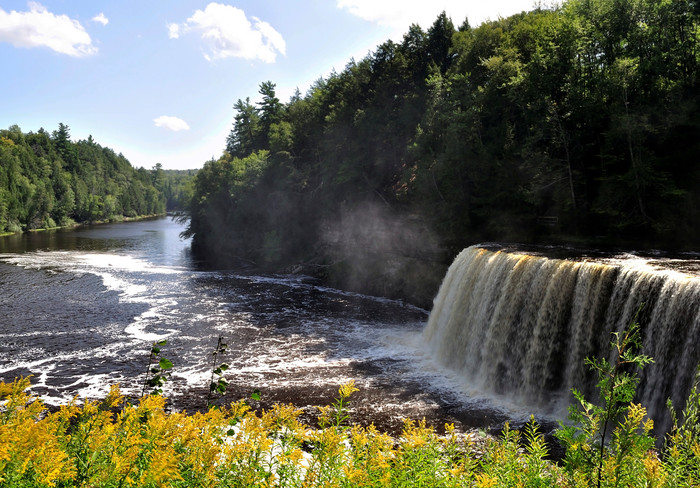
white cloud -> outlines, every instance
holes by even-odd
[[[47,47],[59,53],[77,57],[93,55],[98,51],[92,44],[92,40],[79,22],[64,15],[56,15],[50,12],[41,4],[34,2],[28,2],[29,11],[25,12],[10,11],[9,13],[0,8],[0,42],[7,42],[16,47],[26,48]]]
[[[425,29],[429,28],[440,13],[444,10],[458,28],[467,17],[472,26],[476,26],[486,20],[496,20],[499,16],[504,17],[526,10],[531,10],[536,0],[444,0],[427,2],[423,1],[399,0],[337,0],[337,7],[346,10],[357,17],[405,32],[411,24],[416,23]]]
[[[209,61],[231,57],[237,57],[250,60],[257,59],[267,63],[274,62],[278,53],[285,55],[286,51],[286,44],[281,34],[274,29],[271,25],[255,17],[248,19],[244,11],[233,6],[216,3],[209,3],[204,10],[196,10],[194,14],[182,24],[169,24],[168,29],[170,38],[178,38],[182,32],[195,32],[201,35],[201,39],[207,44],[208,48],[205,58]]]
[[[189,130],[190,128],[188,124],[183,120],[177,117],[164,115],[154,119],[155,126],[164,128],[172,131],[176,131]]]
[[[109,19],[103,14],[105,13],[101,13],[96,16],[91,19],[91,20],[95,22],[100,23],[105,26],[109,23]]]
[[[179,24],[173,23],[167,25],[169,38],[174,39],[175,39],[179,38],[180,32],[180,28]]]

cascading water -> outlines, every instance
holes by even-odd
[[[644,405],[661,431],[670,427],[666,402],[669,397],[677,410],[683,407],[700,358],[700,280],[699,276],[662,268],[639,258],[582,260],[556,259],[514,252],[495,251],[480,247],[469,247],[459,254],[448,271],[437,296],[424,335],[434,357],[446,367],[456,371],[478,388],[560,415],[572,399],[571,388],[582,390],[591,399],[595,399],[595,379],[588,373],[584,358],[610,355],[611,333],[626,329],[644,303],[638,318],[643,336],[643,352],[656,361],[644,370],[638,392],[638,401]]]

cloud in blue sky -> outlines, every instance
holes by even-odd
[[[216,3],[209,3],[204,10],[198,10],[182,24],[168,24],[169,38],[176,39],[185,33],[193,32],[199,34],[208,51],[204,55],[207,60],[212,61],[232,57],[253,60],[257,59],[267,63],[274,63],[278,54],[286,55],[286,44],[281,34],[274,29],[270,24],[252,16],[250,21],[244,11],[233,6]]]
[[[413,23],[417,23],[425,29],[429,28],[443,9],[458,27],[468,17],[472,25],[477,25],[490,18],[494,20],[501,16],[507,17],[528,7],[528,0],[449,0],[418,2],[411,2],[407,5],[406,0],[336,0],[336,6],[364,20],[404,31]]]
[[[16,47],[27,48],[46,47],[56,52],[75,57],[89,56],[97,53],[98,49],[92,45],[92,40],[81,24],[65,15],[56,15],[50,12],[43,6],[36,2],[28,2],[29,11],[20,12],[14,11],[7,12],[0,8],[0,42],[7,42]]]
[[[155,126],[167,129],[175,132],[190,129],[189,125],[183,120],[177,117],[164,115],[154,119]]]
[[[103,25],[107,25],[109,23],[109,19],[103,14],[105,13],[101,13],[90,19],[95,22],[100,23]]]

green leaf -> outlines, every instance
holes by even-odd
[[[160,358],[159,364],[160,368],[164,370],[169,369],[173,367],[173,363],[169,360],[166,358]]]
[[[251,399],[255,400],[256,401],[260,401],[261,397],[261,393],[260,390],[256,389],[255,389],[251,395]]]

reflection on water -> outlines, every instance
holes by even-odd
[[[59,229],[31,232],[0,237],[0,254],[13,254],[43,251],[65,251],[119,253],[142,256],[157,264],[187,267],[192,267],[189,252],[189,242],[180,239],[179,234],[183,229],[181,225],[169,218],[155,218],[126,223],[118,223],[79,227],[71,229]]]
[[[441,426],[445,421],[463,421],[470,425],[495,425],[506,419],[506,413],[475,393],[454,388],[460,378],[449,378],[423,353],[422,332],[428,312],[399,302],[328,289],[305,276],[244,276],[226,271],[198,271],[191,261],[188,242],[178,238],[183,226],[166,218],[152,220],[28,234],[0,238],[0,307],[4,311],[0,326],[0,378],[8,381],[19,375],[33,374],[34,391],[51,403],[65,402],[75,395],[97,397],[105,394],[112,383],[120,383],[127,394],[138,395],[144,382],[151,342],[165,338],[168,342],[162,353],[175,364],[172,380],[165,389],[175,408],[199,409],[205,406],[211,367],[211,355],[220,336],[230,347],[224,360],[232,366],[227,375],[231,385],[225,401],[246,397],[256,388],[263,392],[263,402],[292,402],[312,413],[311,406],[331,402],[339,384],[353,377],[361,390],[354,404],[356,419],[393,429],[400,429],[401,417],[426,418]],[[509,413],[526,420],[528,412]]]

